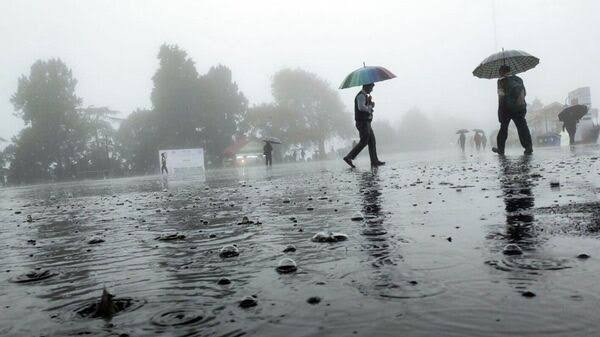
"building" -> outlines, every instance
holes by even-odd
[[[562,123],[558,119],[558,114],[564,109],[564,105],[558,102],[554,102],[545,106],[540,103],[536,104],[532,104],[532,107],[537,107],[533,110],[528,112],[527,117],[528,124],[530,128],[533,143],[537,146],[560,146],[560,134],[562,130]]]

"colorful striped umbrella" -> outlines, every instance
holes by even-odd
[[[506,51],[502,50],[501,52],[495,53],[483,60],[479,66],[473,71],[473,75],[480,78],[492,79],[493,78],[500,78],[499,70],[500,66],[505,65],[510,67],[509,75],[513,75],[519,73],[529,70],[537,66],[539,59],[523,51],[517,50],[510,50]]]
[[[388,80],[396,77],[392,72],[383,67],[377,66],[364,66],[349,74],[344,80],[339,88],[341,89],[353,87],[360,86],[377,82]]]

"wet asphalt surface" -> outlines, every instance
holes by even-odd
[[[387,155],[388,165],[372,171],[365,160],[358,160],[358,170],[349,170],[342,161],[279,165],[270,170],[260,167],[209,172],[206,180],[170,181],[165,189],[159,176],[56,184],[0,189],[0,336],[243,336],[497,336],[512,335],[545,336],[591,336],[600,328],[596,313],[600,292],[600,220],[598,147],[585,147],[574,149],[544,149],[527,158],[515,150],[502,160],[490,153],[430,153]],[[91,311],[105,288],[114,294],[120,310],[110,319],[93,317]]]

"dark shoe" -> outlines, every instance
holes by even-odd
[[[492,147],[492,152],[496,153],[500,155],[504,155],[504,151],[500,151],[497,147]]]
[[[524,155],[531,155],[533,152],[533,150],[531,149],[527,149],[524,151]]]
[[[344,157],[343,159],[351,168],[355,168],[355,165],[353,164],[351,159],[347,157]]]
[[[386,165],[385,164],[385,162],[381,161],[377,161],[377,162],[370,164],[375,167]]]

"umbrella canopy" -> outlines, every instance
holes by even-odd
[[[473,75],[479,78],[491,79],[500,77],[499,70],[500,66],[505,65],[510,67],[509,75],[513,75],[519,73],[529,70],[537,66],[539,59],[523,51],[517,50],[512,50],[504,51],[493,54],[482,61],[480,65],[473,71]]]
[[[564,122],[567,121],[577,121],[587,114],[589,108],[585,105],[578,104],[576,105],[570,106],[562,110],[558,115],[559,120]]]
[[[467,133],[470,131],[466,129],[461,129],[457,131],[456,134]]]
[[[472,131],[479,133],[483,133],[485,132],[481,129],[473,129]]]
[[[262,140],[265,142],[267,142],[277,144],[282,144],[282,143],[278,138],[272,137],[267,137]]]
[[[380,66],[363,66],[346,76],[339,88],[341,89],[353,87],[360,86],[377,82],[388,80],[396,77],[392,72],[385,68]]]

